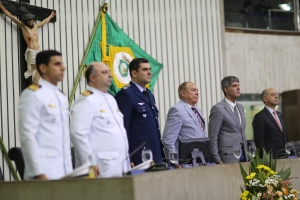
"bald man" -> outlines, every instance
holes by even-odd
[[[255,143],[257,147],[265,148],[266,152],[272,151],[275,158],[276,154],[285,153],[278,151],[285,149],[285,143],[288,142],[288,138],[285,124],[283,116],[280,112],[276,111],[276,107],[279,103],[278,94],[274,88],[270,88],[264,90],[261,95],[262,100],[265,104],[265,108],[256,114],[253,121],[252,126],[253,126]],[[261,154],[262,157],[262,151]]]
[[[123,173],[129,170],[128,144],[126,131],[123,122],[123,114],[121,113],[113,96],[107,93],[112,81],[112,76],[110,70],[104,63],[98,62],[94,62],[87,67],[86,74],[87,83],[89,86],[88,90],[84,91],[80,97],[75,102],[71,110],[71,123],[70,127],[71,139],[74,146],[75,158],[75,165],[78,167],[89,162],[93,163],[96,174],[100,177],[104,178],[113,177],[121,177]]]

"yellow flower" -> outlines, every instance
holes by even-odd
[[[265,166],[263,167],[266,171],[270,171],[270,168]]]
[[[258,164],[257,169],[261,169],[264,168],[264,165],[259,165]]]
[[[280,191],[276,191],[276,194],[280,197],[281,197],[283,193]]]
[[[249,193],[248,189],[247,191],[246,189],[241,195],[241,197],[246,199],[246,198]]]
[[[250,175],[245,178],[247,179],[250,180],[248,179],[253,179],[255,177],[256,173],[251,173]]]
[[[281,197],[277,200],[283,200],[283,198]]]

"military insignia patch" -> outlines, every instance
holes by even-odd
[[[88,90],[86,90],[81,93],[81,94],[87,97],[87,96],[91,96],[89,95],[93,94],[93,92]]]
[[[40,87],[41,89],[41,86],[36,84],[33,84],[31,85],[27,88],[33,91],[35,91],[39,89]]]
[[[100,111],[101,113],[105,113],[107,111],[105,109],[101,109]]]
[[[130,84],[129,84],[125,86],[124,85],[123,89],[128,89],[130,86]]]

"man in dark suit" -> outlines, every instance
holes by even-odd
[[[262,100],[265,104],[265,108],[256,114],[252,124],[254,132],[254,137],[255,143],[257,147],[262,147],[268,152],[272,150],[274,157],[279,153],[285,153],[277,151],[285,149],[285,144],[288,140],[286,128],[285,123],[283,117],[281,113],[276,111],[275,108],[279,102],[278,97],[278,93],[276,93],[275,89],[269,88],[271,89],[265,89],[262,93]]]
[[[211,156],[214,162],[218,163],[218,164],[238,162],[239,160],[235,158],[233,152],[241,147],[241,149],[247,150],[247,143],[245,135],[245,130],[246,122],[244,112],[244,107],[240,104],[235,101],[240,95],[240,90],[239,79],[234,76],[229,76],[224,78],[221,82],[221,86],[225,97],[222,101],[213,106],[211,109],[209,120],[209,127],[208,134],[209,132],[210,142]],[[248,157],[244,154],[244,150],[241,157],[240,161],[246,161]]]
[[[124,125],[127,132],[129,145],[129,151],[131,152],[141,145],[144,141],[148,140],[145,146],[146,149],[151,149],[153,154],[153,160],[159,163],[164,156],[161,140],[160,130],[158,118],[158,110],[156,106],[154,96],[146,87],[147,84],[150,83],[152,74],[151,73],[151,67],[147,59],[141,58],[135,58],[130,62],[129,67],[130,74],[132,80],[129,85],[123,88],[119,91],[115,97],[119,107],[124,116]],[[131,157],[131,162],[135,165],[142,163],[141,150]]]

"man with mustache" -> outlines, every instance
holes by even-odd
[[[23,18],[23,22],[19,20],[8,11],[6,10],[1,1],[0,2],[0,8],[4,14],[20,27],[25,41],[27,45],[27,49],[24,56],[27,63],[27,70],[24,74],[25,78],[27,79],[31,76],[33,75],[33,83],[38,84],[40,76],[38,72],[38,71],[35,70],[36,68],[35,58],[37,53],[40,51],[40,46],[38,43],[38,28],[44,25],[50,21],[56,14],[54,10],[46,19],[45,19],[41,22],[36,24],[35,21],[35,16],[31,14],[26,14],[21,18]]]

